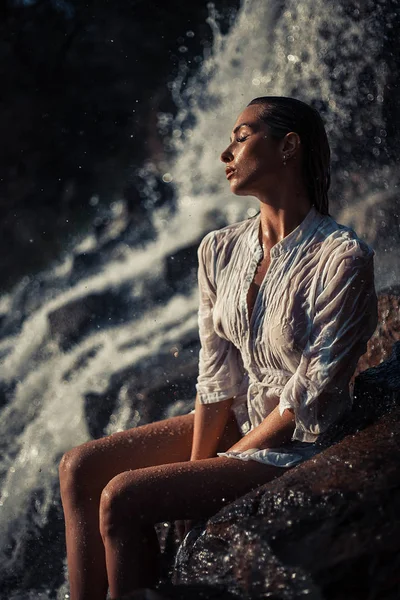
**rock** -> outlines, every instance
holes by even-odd
[[[394,343],[400,340],[400,286],[393,286],[381,291],[378,295],[378,312],[379,316],[378,325],[374,333],[367,344],[367,351],[360,359],[351,381],[353,383],[358,374],[370,367],[376,366],[388,358]]]
[[[110,325],[110,321],[122,321],[128,309],[129,303],[124,294],[125,290],[119,290],[115,293],[110,290],[106,290],[100,293],[93,293],[86,296],[73,300],[54,310],[48,314],[49,328],[49,334],[57,339],[62,348],[66,349],[79,340],[91,330],[99,327],[105,324]]]
[[[237,600],[237,596],[218,588],[211,588],[207,585],[194,585],[180,586],[162,585],[156,590],[146,588],[138,590],[132,594],[119,599],[118,600],[176,600],[202,600]]]
[[[393,347],[392,355],[384,362],[361,373],[355,380],[353,406],[351,411],[343,420],[331,428],[319,438],[318,442],[326,447],[348,435],[361,430],[375,422],[385,414],[396,408],[400,403],[399,399],[400,381],[400,340]]]
[[[267,597],[293,599],[304,597],[318,599],[395,598],[398,586],[400,520],[398,516],[400,497],[400,472],[398,465],[400,454],[400,436],[398,432],[400,421],[400,411],[396,410],[376,424],[351,438],[347,438],[310,461],[285,474],[273,483],[262,487],[222,511],[208,522],[206,531],[199,537],[185,563],[179,565],[176,575],[176,583],[205,583],[222,586],[243,598]]]
[[[166,277],[167,281],[174,291],[182,291],[182,281],[188,279],[189,279],[189,289],[192,289],[193,285],[196,285],[197,273],[198,266],[197,251],[198,246],[201,240],[197,240],[194,244],[179,250],[173,255],[167,257],[165,261]]]
[[[161,600],[166,598],[166,596],[159,594],[157,591],[145,588],[139,590],[129,595],[119,599],[120,600]]]
[[[125,417],[124,428],[134,427],[172,416],[188,413],[193,408],[198,365],[199,342],[197,328],[181,338],[179,343],[167,343],[158,354],[145,358],[134,366],[126,367],[111,375],[106,389],[101,393],[87,393],[85,397],[85,417],[91,437],[96,438],[114,432],[112,421],[118,421],[118,406],[122,406]],[[85,368],[85,363],[97,352],[97,348],[93,348],[81,355],[71,371],[64,375],[66,379],[70,378],[78,368]],[[135,344],[142,341],[135,340]]]
[[[178,556],[173,575],[174,587],[165,594],[171,598],[201,598],[201,592],[185,595],[186,586],[207,586],[210,593],[217,590],[242,598],[273,598],[277,600],[296,600],[303,597],[316,600],[394,599],[398,597],[400,560],[400,471],[398,467],[400,459],[400,342],[396,342],[388,360],[358,375],[354,388],[354,407],[349,419],[324,440],[331,445],[318,455],[224,508],[207,522],[206,526]]]
[[[317,599],[395,598],[383,592],[394,594],[398,584],[397,573],[400,563],[398,558],[400,522],[397,516],[400,502],[400,472],[398,465],[400,454],[400,434],[394,434],[400,423],[400,411],[397,410],[354,437],[347,438],[315,458],[226,508],[208,522],[206,530],[196,541],[191,551],[176,569],[175,583],[201,583],[216,586],[224,586],[227,591],[238,594],[242,598],[268,597],[294,599],[304,596]]]

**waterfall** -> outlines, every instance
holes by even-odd
[[[232,196],[218,155],[226,147],[236,116],[253,97],[265,95],[294,96],[321,109],[332,148],[333,176],[341,193],[331,197],[330,213],[340,222],[350,225],[376,249],[376,289],[399,281],[398,252],[399,236],[398,215],[391,216],[396,226],[389,227],[388,212],[397,184],[395,167],[385,157],[387,130],[384,113],[385,87],[389,73],[384,57],[384,29],[393,16],[382,17],[382,3],[367,16],[362,9],[318,0],[288,0],[284,2],[245,0],[228,34],[221,34],[215,9],[210,5],[209,23],[214,33],[213,48],[194,77],[179,77],[171,84],[178,111],[171,123],[170,159],[165,168],[164,181],[175,188],[178,209],[168,219],[163,208],[153,213],[156,236],[142,248],[131,246],[121,235],[98,267],[77,272],[75,258],[89,248],[94,256],[103,251],[92,233],[78,243],[62,262],[34,279],[25,278],[14,291],[0,300],[0,314],[3,325],[0,341],[1,366],[0,425],[2,451],[0,462],[0,572],[28,582],[27,544],[32,552],[42,532],[52,524],[58,504],[57,465],[64,451],[91,438],[84,407],[88,394],[104,400],[113,385],[113,408],[106,431],[110,433],[134,425],[138,416],[130,408],[125,380],[148,367],[147,376],[152,379],[152,359],[180,345],[183,339],[197,340],[197,288],[191,279],[185,288],[171,291],[166,273],[166,260],[182,249],[194,246],[205,232],[255,214],[257,200]],[[9,598],[27,598],[17,583]],[[43,598],[52,597],[55,584],[44,584]],[[59,598],[64,597],[65,585],[59,583]],[[361,181],[357,197],[353,197],[354,186]],[[107,312],[115,302],[115,312]],[[162,295],[153,295],[161,287]]]

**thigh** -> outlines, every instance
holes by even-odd
[[[220,508],[261,485],[266,483],[281,475],[288,470],[256,462],[223,457],[218,457],[192,462],[184,462],[145,468],[132,472],[125,472],[114,478],[104,490],[104,496],[114,507],[117,513],[128,520],[137,519],[138,515],[145,522],[155,523],[183,519],[198,519],[207,518],[216,513]]]
[[[88,442],[72,450],[67,456],[66,462],[71,461],[77,463],[78,467],[88,475],[92,481],[107,483],[110,479],[123,472],[152,466],[185,461],[189,461],[191,452],[194,423],[194,414],[181,415],[140,426],[99,439]],[[218,452],[225,451],[241,438],[234,416],[232,412],[218,446]]]

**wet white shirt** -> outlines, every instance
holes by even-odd
[[[337,223],[332,217],[320,214],[313,205],[304,220],[288,235],[272,247],[270,254],[271,262],[257,295],[250,322],[248,318],[247,294],[263,254],[259,241],[260,216],[208,233],[199,246],[199,327],[201,347],[199,359],[199,374],[196,387],[200,403],[212,403],[234,397],[232,408],[243,435],[256,428],[278,404],[281,416],[286,408],[293,409],[296,423],[292,441],[313,442],[351,406],[349,382],[378,322],[377,299],[374,283],[373,249],[350,228]]]

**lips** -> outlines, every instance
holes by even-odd
[[[226,176],[228,180],[233,174],[234,174],[236,170],[235,169],[231,167],[227,167],[226,170]]]

